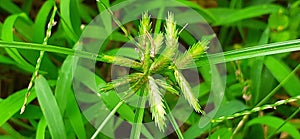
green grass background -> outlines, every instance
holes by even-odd
[[[72,61],[71,57],[75,52],[72,48],[77,42],[82,31],[80,26],[88,24],[98,14],[105,10],[97,1],[69,0],[54,1],[28,0],[19,1],[9,0],[0,0],[0,97],[0,138],[90,138],[96,130],[84,117],[78,106],[72,89],[71,72]],[[300,95],[299,65],[300,61],[300,13],[300,1],[294,0],[273,1],[269,0],[252,0],[248,1],[236,0],[211,0],[189,1],[179,0],[201,14],[214,29],[224,50],[224,55],[227,68],[227,80],[225,98],[218,113],[215,118],[219,116],[228,116],[246,109],[250,109],[265,104],[272,104],[279,100]],[[218,123],[213,123],[203,128],[199,128],[198,122],[200,115],[193,113],[180,129],[183,138],[280,138],[300,138],[299,101],[279,106],[274,109],[259,112]],[[204,71],[208,59],[204,57],[197,60],[196,63],[204,80],[201,84],[200,100],[201,105],[205,105],[211,86],[209,74]],[[36,77],[24,114],[19,115],[30,79],[35,71],[41,75]],[[127,40],[121,30],[112,35],[109,46],[115,48]],[[47,30],[47,24],[52,20],[58,21],[52,30],[46,45],[44,40]],[[118,113],[129,119],[135,116],[131,107],[118,111]],[[96,79],[100,86],[106,84],[105,78],[109,75],[97,73]],[[35,70],[40,51],[46,52],[41,62],[40,69]],[[212,63],[223,63],[220,54],[212,54]],[[112,1],[102,0],[109,7],[123,1],[121,0]],[[111,110],[120,100],[114,101],[108,101]],[[91,58],[91,53],[80,53],[79,55],[86,58]],[[58,8],[55,17],[51,17],[54,7]],[[116,54],[112,51],[103,49],[103,53]],[[167,138],[177,137],[180,133],[174,133]],[[97,138],[109,138],[101,133]],[[251,99],[243,99],[245,95],[251,95]],[[100,55],[97,60],[105,62]],[[111,95],[107,99],[113,99],[117,96]],[[240,121],[244,121],[243,126],[239,126]],[[142,131],[143,136],[151,137]],[[92,84],[88,79],[85,84]],[[105,67],[100,70],[105,73]],[[189,37],[182,34],[182,38]],[[118,127],[113,127],[115,132]],[[130,10],[126,14],[131,15]]]

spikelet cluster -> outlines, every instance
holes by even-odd
[[[166,113],[162,91],[162,89],[175,95],[183,95],[192,108],[197,112],[205,114],[198,102],[198,98],[193,93],[191,87],[179,69],[183,68],[205,53],[208,48],[207,46],[210,41],[204,41],[198,42],[192,46],[183,54],[178,57],[175,57],[178,50],[178,40],[179,32],[176,26],[174,15],[175,14],[169,13],[164,27],[165,29],[165,33],[161,32],[153,36],[151,35],[152,31],[151,27],[152,25],[149,14],[144,12],[140,21],[139,32],[139,36],[137,44],[137,48],[140,55],[140,62],[121,57],[111,56],[105,56],[103,57],[109,61],[114,61],[114,64],[127,66],[125,65],[131,64],[133,69],[137,70],[136,72],[124,77],[114,80],[99,90],[102,91],[108,91],[116,87],[129,83],[133,86],[129,88],[133,90],[128,96],[125,96],[126,99],[141,87],[144,86],[148,96],[148,101],[150,105],[150,110],[152,114],[152,118],[159,130],[163,132],[166,126]],[[173,75],[161,74],[167,77],[164,79],[175,77],[175,81],[171,80],[166,81],[161,79],[155,79],[151,76],[166,71],[172,71]]]

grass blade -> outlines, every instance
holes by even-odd
[[[255,58],[253,63],[252,68],[250,75],[251,75],[250,77],[252,81],[252,92],[253,97],[252,102],[253,100],[255,105],[260,99],[266,95],[264,92],[260,92],[261,83],[262,81],[261,77],[263,73],[263,62],[265,57],[259,57]],[[269,39],[270,29],[268,28],[266,28],[262,35],[260,39],[260,44],[265,44],[267,43]]]
[[[20,91],[19,91],[10,96],[4,100],[1,101],[0,106],[0,126],[1,126],[10,118],[18,111],[21,109],[23,102],[23,100],[27,90],[25,89]],[[32,91],[32,92],[29,98],[28,97],[28,102],[31,102],[36,96],[35,91]]]
[[[247,122],[246,127],[249,127],[255,124],[261,124],[269,126],[269,127],[276,128],[282,125],[285,121],[279,118],[272,116],[262,116],[264,117],[260,117],[250,120],[251,121]],[[300,138],[300,134],[295,126],[294,126],[288,122],[278,131],[283,131],[289,133],[289,135],[290,135],[294,138]]]
[[[113,63],[119,65],[125,66],[129,66],[136,69],[139,69],[141,64],[138,62],[131,59],[125,58],[126,57],[113,56],[101,54],[92,53],[84,51],[70,49],[68,48],[61,47],[50,45],[37,44],[33,43],[16,42],[12,42],[0,41],[0,47],[9,48],[15,48],[31,50],[35,50],[46,51],[51,52],[64,54],[69,55],[74,55],[78,57],[86,58],[94,60],[96,59],[96,60],[109,63]],[[130,63],[133,65],[129,65],[125,63]]]
[[[165,109],[166,107],[167,116],[169,119],[173,127],[174,128],[177,135],[179,139],[184,139],[183,135],[180,129],[179,128],[179,127],[172,113],[171,112],[171,111],[167,103],[165,102],[167,101],[163,101],[164,103]]]
[[[210,61],[209,61],[207,56],[203,56],[199,58],[196,62],[197,67],[200,67],[204,65],[215,64],[233,61],[238,60],[247,59],[260,56],[265,56],[270,55],[287,52],[298,51],[300,50],[300,39],[296,39],[298,40],[294,40],[282,42],[263,45],[261,45],[250,47],[245,48],[237,50],[233,50],[222,53],[218,53],[209,55],[209,57]],[[87,58],[92,59],[96,58],[99,61],[107,62],[107,60],[103,58],[103,55],[99,55],[87,52],[80,51],[76,51],[68,48],[61,47],[50,45],[45,45],[29,43],[17,42],[10,42],[0,41],[0,47],[9,48],[27,49],[34,50],[41,50],[69,55],[75,55],[79,57]],[[192,67],[187,67],[190,68]]]
[[[285,41],[285,42],[274,43],[263,45],[261,45],[250,47],[245,48],[237,50],[233,50],[222,53],[211,54],[207,57],[208,56],[203,56],[197,60],[196,61],[197,68],[198,67],[200,67],[204,65],[215,64],[233,61],[238,60],[247,59],[261,56],[265,56],[270,55],[282,53],[295,51],[299,51],[300,49],[300,39],[296,39],[298,40]],[[209,56],[209,61],[208,59]]]
[[[6,19],[3,25],[1,33],[2,39],[2,40],[12,42],[10,41],[14,41],[14,36],[13,32],[15,23],[18,18],[22,18],[28,20],[29,20],[27,16],[24,13],[22,14],[23,13],[19,14],[12,15],[7,18]],[[5,48],[5,49],[11,58],[15,60],[18,64],[18,68],[19,67],[24,70],[27,71],[31,72],[34,71],[34,67],[25,60],[22,56],[17,49],[13,48]]]
[[[125,101],[120,101],[109,114],[97,129],[96,131],[91,138],[91,139],[95,139],[100,132],[107,123],[117,111],[122,105],[124,102]]]
[[[0,2],[0,6],[2,10],[3,9],[8,12],[13,14],[17,13],[21,13],[23,11],[21,9],[10,0],[1,0]]]
[[[76,33],[76,32],[72,23],[73,23],[76,21],[72,20],[73,18],[70,18],[74,16],[75,17],[77,16],[72,15],[78,12],[72,8],[78,8],[76,7],[71,7],[71,0],[62,0],[60,6],[60,15],[62,20],[62,24],[66,34],[73,42],[75,42],[77,41],[79,37]],[[73,12],[71,11],[75,11],[75,13]],[[75,3],[77,3],[76,1]],[[74,18],[75,19],[77,18]]]
[[[298,109],[293,112],[284,122],[285,123],[283,123],[275,130],[267,137],[269,139],[275,134],[289,121],[296,115],[300,112],[300,107],[298,107]]]
[[[78,138],[79,139],[85,139],[86,137],[86,133],[82,116],[79,108],[74,95],[70,88],[68,91],[66,91],[68,97],[67,100],[66,114],[69,119],[74,131]]]
[[[39,43],[43,43],[43,40],[45,36],[45,29],[47,22],[48,17],[46,16],[45,18],[45,15],[47,15],[51,14],[51,10],[52,10],[55,3],[54,1],[46,1],[41,8],[38,14],[37,15],[34,25],[33,30],[34,28],[33,35],[33,42]]]
[[[275,13],[280,9],[280,6],[276,5],[268,4],[264,4],[266,5],[261,5],[253,6],[241,9],[242,10],[237,10],[226,8],[213,8],[208,10],[208,12],[209,12],[216,16],[215,17],[216,21],[212,24],[215,26],[223,25],[231,23],[245,19],[256,17],[266,14]]]
[[[56,138],[65,139],[67,138],[65,131],[65,129],[61,113],[60,113],[58,105],[53,94],[49,85],[47,81],[43,76],[40,75],[36,78],[35,83],[36,83],[35,86],[36,92],[38,99],[40,105],[43,113],[47,122],[52,138]]]
[[[45,117],[42,117],[39,122],[37,128],[36,135],[36,139],[41,139],[45,138],[45,133],[47,125],[47,121],[46,121]]]
[[[140,95],[143,96],[139,98],[137,106],[141,106],[138,108],[137,108],[134,119],[133,125],[131,131],[130,139],[136,139],[140,138],[140,134],[142,130],[144,114],[144,107],[146,103],[147,99],[144,95]],[[145,94],[146,89],[145,89],[142,94]],[[140,93],[142,92],[141,90]]]
[[[279,81],[277,82],[283,82],[284,79],[292,72],[287,65],[282,62],[282,61],[277,59],[273,57],[267,57],[264,62],[266,66],[271,72],[274,77]],[[289,95],[294,96],[299,95],[300,85],[300,81],[296,74],[292,74],[289,80],[287,81],[282,85],[286,91],[287,91]]]
[[[72,71],[73,73],[72,65],[74,64],[75,60],[72,56],[68,56],[65,60],[61,68],[61,72],[57,80],[55,91],[55,96],[59,107],[62,114],[63,116],[66,109],[67,104],[67,100],[66,102],[68,96],[66,92],[67,92],[68,89],[72,89],[71,88],[72,83],[73,75]]]

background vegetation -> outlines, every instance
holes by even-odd
[[[299,109],[300,82],[299,78],[300,48],[300,1],[294,0],[251,0],[247,1],[237,0],[210,0],[188,1],[179,0],[200,13],[214,29],[223,48],[227,69],[227,80],[225,96],[220,109],[213,122],[204,128],[199,128],[198,121],[201,115],[194,112],[190,117],[176,133],[171,134],[167,138],[181,137],[188,138],[300,138],[300,120]],[[0,138],[90,138],[96,130],[84,117],[77,104],[71,85],[70,74],[72,62],[68,56],[74,54],[73,48],[82,32],[83,25],[87,25],[93,18],[106,9],[99,2],[78,0],[45,1],[37,0],[0,0],[0,98]],[[201,66],[205,60],[205,56],[196,61],[202,78],[199,102],[204,107],[211,87],[211,76],[203,70],[206,66]],[[111,49],[116,49],[128,40],[121,30],[113,34],[106,47],[99,53],[115,54]],[[103,87],[110,79],[106,71],[110,65],[98,62],[97,80]],[[27,100],[28,104],[23,114],[19,114],[22,108],[24,99],[27,94],[28,87],[31,93]],[[121,0],[112,1],[102,0],[109,7],[123,1]],[[136,33],[138,24],[129,24],[124,27],[130,28]],[[131,113],[127,111],[117,111],[121,115]],[[218,64],[218,54],[212,56]],[[109,138],[100,133],[97,138]],[[110,106],[115,106],[118,102],[110,102]],[[192,42],[182,40],[186,45]],[[89,57],[89,55],[83,53],[82,56]],[[113,95],[108,98],[113,99]],[[40,57],[41,61],[37,62]]]

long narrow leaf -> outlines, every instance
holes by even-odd
[[[269,127],[276,128],[280,126],[284,123],[284,120],[281,119],[273,116],[262,116],[264,117],[260,117],[250,120],[251,121],[247,122],[246,127],[248,128],[253,125],[258,124],[267,125]],[[300,134],[296,127],[291,124],[288,122],[278,131],[284,132],[282,131],[286,132],[294,138],[300,138]]]
[[[212,25],[222,25],[227,24],[245,19],[250,18],[257,17],[265,14],[276,13],[280,8],[281,7],[277,5],[267,4],[266,5],[262,5],[252,6],[239,10],[232,9],[228,8],[213,8],[208,10],[208,12],[209,12],[216,16],[215,17],[216,20],[214,24]]]
[[[17,14],[7,17],[3,25],[1,33],[2,39],[2,40],[11,42],[14,41],[14,37],[13,30],[15,23],[18,18],[21,18],[29,20],[27,16],[24,14]],[[34,69],[34,67],[27,62],[22,56],[16,48],[5,48],[5,49],[9,55],[13,59],[18,63],[18,66],[26,71],[33,71]]]
[[[300,49],[300,39],[296,39],[298,40],[294,40],[276,43],[261,45],[235,50],[233,50],[222,53],[211,54],[207,57],[208,56],[203,56],[197,60],[196,61],[197,68],[203,65],[214,64],[223,63],[238,60],[247,59],[256,57],[260,56],[264,56],[282,53],[295,51],[299,51]]]
[[[74,95],[72,91],[70,90],[69,90],[66,92],[68,97],[67,100],[68,101],[66,109],[66,114],[69,119],[74,131],[78,138],[79,139],[85,139],[86,137],[86,133],[84,125],[83,120],[79,107],[77,103]]]
[[[74,17],[70,15],[73,14],[71,15],[75,14],[70,11],[75,11],[71,9],[75,8],[77,7],[71,7],[71,2],[72,4],[71,0],[63,0],[62,2],[61,0],[60,8],[62,23],[64,29],[67,36],[74,42],[76,42],[77,41],[79,37],[75,32],[74,27],[72,23],[74,22],[71,17]]]
[[[38,50],[52,52],[64,54],[69,55],[74,55],[78,57],[86,58],[94,60],[96,59],[96,60],[105,62],[118,64],[124,66],[131,66],[138,69],[140,65],[141,64],[133,60],[123,57],[116,56],[112,56],[101,54],[92,53],[84,51],[70,49],[68,48],[61,47],[50,45],[46,45],[31,43],[16,42],[12,42],[0,41],[0,47],[9,48],[15,48],[33,50]],[[130,64],[125,64],[127,63],[132,63]]]
[[[36,139],[40,139],[45,138],[45,133],[47,125],[47,123],[45,117],[42,117],[39,122],[37,128],[36,135]]]
[[[207,56],[203,56],[199,58],[196,62],[197,67],[202,67],[200,66],[211,64],[215,64],[227,62],[238,60],[247,59],[260,56],[264,56],[287,52],[298,51],[300,50],[300,39],[296,39],[298,40],[294,40],[282,42],[263,45],[254,46],[241,49],[228,51],[223,53],[210,54],[209,57],[209,61]],[[43,45],[30,43],[10,42],[0,41],[0,47],[9,48],[27,49],[36,50],[41,50],[58,53],[69,55],[75,55],[79,57],[87,58],[91,59],[95,59],[95,58],[100,61],[106,61],[103,57],[103,55],[99,55],[90,53],[89,52],[77,51],[67,48],[50,45]]]
[[[15,93],[4,100],[1,101],[0,106],[0,126],[2,125],[18,111],[21,109],[23,103],[24,97],[26,93],[27,90],[26,89]],[[28,102],[31,102],[36,96],[34,89],[31,93],[31,94],[28,99]]]
[[[281,61],[273,57],[267,57],[264,62],[264,63],[266,66],[270,71],[275,78],[280,82],[281,82],[291,73],[291,69],[289,69],[289,67]],[[294,74],[293,74],[289,80],[284,84],[283,85],[283,86],[288,93],[289,95],[294,96],[299,95],[300,85],[300,81],[298,77]]]
[[[48,83],[46,79],[41,75],[36,78],[35,83],[36,83],[35,87],[37,94],[38,100],[41,107],[43,113],[47,122],[52,138],[56,138],[65,139],[67,138],[63,121],[59,108],[54,96]]]
[[[136,113],[134,118],[134,122],[132,126],[131,132],[130,139],[135,139],[140,138],[141,131],[143,126],[143,122],[142,124],[144,117],[144,107],[146,103],[147,99],[146,97],[140,97],[138,101],[137,107],[138,106],[140,106],[140,108],[137,108]],[[145,92],[143,93],[144,95],[145,93]],[[146,91],[146,89],[144,90]]]

